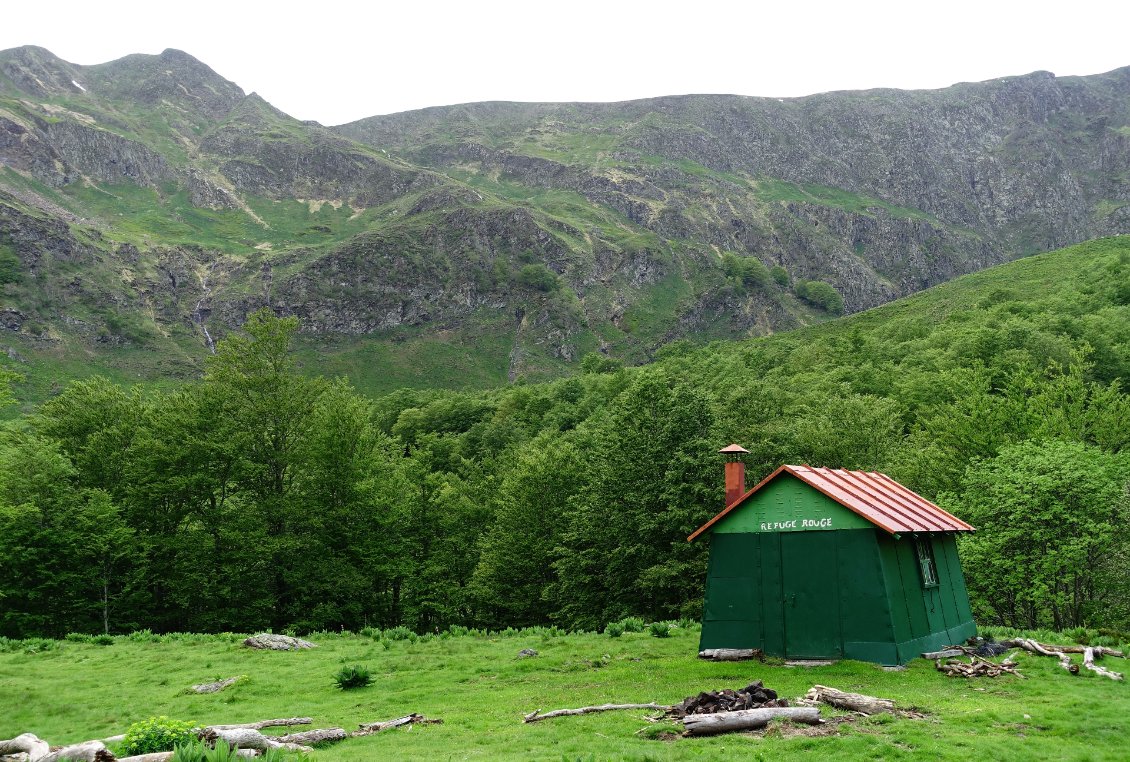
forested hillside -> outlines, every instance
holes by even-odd
[[[476,394],[412,390],[366,399],[343,381],[298,374],[289,348],[297,323],[261,312],[220,344],[202,380],[168,392],[122,388],[101,378],[74,383],[2,433],[0,464],[0,635],[62,635],[69,631],[325,629],[404,625],[421,632],[458,624],[498,627],[550,623],[591,630],[630,613],[656,619],[698,614],[706,548],[684,538],[720,508],[723,492],[718,447],[735,440],[750,449],[750,476],[757,479],[784,462],[885,471],[981,529],[961,547],[979,622],[1027,626],[1128,626],[1126,449],[1130,434],[1130,237],[1100,240],[994,268],[869,312],[797,333],[702,348],[672,344],[655,364],[630,370],[597,355],[586,357],[582,376]]]

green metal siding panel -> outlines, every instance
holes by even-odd
[[[712,535],[704,607],[703,626],[700,638],[700,648],[756,648],[760,639],[760,599],[758,595],[760,564],[760,545],[758,536],[749,534]]]
[[[790,474],[784,473],[765,486],[712,528],[713,535],[736,533],[832,531],[844,529],[871,529],[874,525]]]
[[[784,579],[787,583],[784,591],[785,653],[790,658],[839,658],[842,654],[842,638],[840,632],[840,606],[837,567],[837,532],[792,532],[780,536]]]
[[[927,607],[925,603],[921,577],[913,543],[908,537],[896,542],[896,555],[898,562],[902,585],[901,591],[905,601],[911,627],[911,638],[921,638],[933,632],[927,614]]]
[[[841,629],[846,654],[849,643],[857,643],[861,649],[864,644],[875,642],[890,644],[895,642],[879,550],[878,529],[836,532],[838,566],[836,575],[839,581],[839,595],[842,602]]]
[[[946,561],[946,565],[949,573],[947,583],[953,594],[956,610],[956,619],[962,624],[973,621],[973,617],[963,573],[958,554],[956,537],[947,534],[942,540],[940,546]]]
[[[931,538],[935,561],[938,572],[940,594],[939,599],[942,615],[944,628],[949,629],[962,623],[958,611],[956,599],[957,592],[953,584],[953,571],[950,567],[951,561],[946,550],[946,545],[953,541],[951,536],[940,535]]]
[[[900,642],[909,640],[913,637],[911,620],[903,590],[903,581],[898,556],[898,541],[888,535],[877,535],[885,585],[885,590],[895,641]]]
[[[785,642],[783,598],[784,598],[782,569],[781,534],[756,534],[761,544],[762,574],[762,585],[761,589],[763,618],[762,623],[762,648],[767,655],[778,656],[785,656]]]

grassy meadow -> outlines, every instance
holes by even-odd
[[[277,717],[312,716],[316,727],[346,727],[417,712],[444,722],[352,739],[315,751],[313,760],[451,759],[658,760],[738,758],[755,759],[833,758],[888,759],[1100,760],[1125,759],[1124,720],[1130,710],[1130,687],[1087,672],[1072,678],[1053,659],[1019,653],[1019,670],[1027,677],[968,680],[945,677],[922,659],[902,671],[887,671],[874,665],[848,661],[820,667],[790,667],[778,662],[713,663],[696,658],[698,627],[672,629],[669,639],[633,632],[617,638],[592,633],[561,635],[551,628],[394,641],[347,633],[314,635],[315,651],[261,652],[240,647],[241,636],[174,635],[161,638],[144,633],[115,637],[111,645],[66,641],[7,641],[0,656],[0,739],[31,731],[57,745],[122,733],[132,723],[158,714],[202,724],[237,723]],[[647,722],[647,711],[623,711],[522,723],[527,712],[614,702],[675,703],[700,691],[743,687],[757,678],[784,697],[798,697],[815,683],[880,696],[927,713],[927,718],[859,717],[814,728],[778,725],[764,732],[691,739],[666,737],[677,725]],[[342,692],[332,680],[341,666],[368,666],[375,680],[367,687]],[[235,675],[248,678],[213,696],[186,693],[189,685]],[[1123,660],[1109,658],[1107,668],[1125,672]],[[537,657],[518,658],[523,647],[538,650]],[[824,707],[825,718],[846,715]]]

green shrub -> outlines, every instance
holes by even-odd
[[[365,627],[360,630],[360,635],[376,640],[380,640],[382,636],[382,629],[371,627]]]
[[[193,723],[174,720],[162,715],[135,723],[127,729],[123,742],[123,752],[128,756],[170,751],[174,751],[177,746],[197,741]]]
[[[89,642],[98,645],[108,646],[114,644],[114,638],[107,634],[100,634],[91,636]]]
[[[776,265],[770,269],[769,274],[773,281],[782,286],[789,286],[790,278],[786,268],[780,265]]]
[[[518,271],[517,282],[540,291],[547,292],[556,291],[559,287],[559,280],[557,275],[542,264],[526,264]]]
[[[215,747],[211,748],[201,741],[197,740],[176,746],[171,762],[235,762],[244,758],[238,755],[238,746],[232,746],[222,739],[217,739]],[[266,762],[280,762],[284,759],[282,752],[278,749],[270,749],[258,758]]]
[[[640,617],[624,617],[619,623],[623,628],[625,632],[635,633],[644,631],[646,624]]]
[[[86,643],[90,643],[93,636],[85,633],[71,632],[65,635],[65,640],[71,642]]]
[[[353,665],[355,666],[342,667],[333,680],[341,690],[346,690],[364,687],[370,685],[372,681],[372,677],[368,669],[360,665]]]
[[[670,625],[666,622],[652,622],[648,628],[651,636],[659,638],[665,638],[670,636]]]
[[[415,643],[418,638],[417,634],[406,626],[398,626],[384,631],[383,638],[391,641],[408,640]]]
[[[605,629],[605,634],[606,634],[613,638],[617,638],[622,636],[625,630],[623,625],[619,622],[608,623]]]
[[[843,313],[843,298],[832,285],[815,279],[814,281],[798,281],[795,290],[798,297],[805,301],[830,313],[838,315]]]

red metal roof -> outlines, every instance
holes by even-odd
[[[689,536],[687,540],[693,540],[738,507],[764,486],[784,472],[789,473],[870,522],[890,533],[922,532],[974,531],[973,527],[895,481],[882,473],[844,470],[791,465],[783,465]]]

